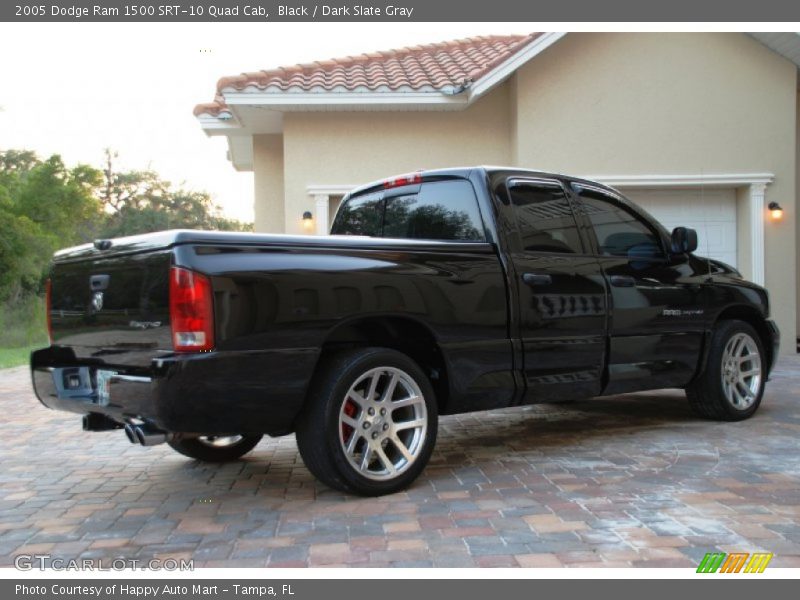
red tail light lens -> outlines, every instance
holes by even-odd
[[[50,344],[52,345],[53,340],[52,329],[52,318],[51,314],[52,308],[52,287],[51,280],[48,278],[45,283],[45,291],[46,313],[46,317],[47,331]]]
[[[420,173],[412,173],[410,174],[394,177],[385,181],[383,185],[384,189],[388,189],[408,185],[417,184],[422,182],[422,177]]]
[[[214,346],[213,298],[211,282],[207,276],[179,267],[172,267],[170,274],[169,296],[171,325],[174,350],[181,352],[210,351]]]

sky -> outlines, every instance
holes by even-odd
[[[223,137],[207,138],[191,112],[195,104],[213,100],[217,80],[222,76],[373,51],[479,35],[521,33],[541,30],[541,25],[521,23],[389,23],[375,24],[283,23],[115,24],[99,23],[1,23],[0,30],[0,132],[0,149],[34,149],[42,158],[58,152],[69,166],[81,162],[101,167],[105,147],[117,151],[119,170],[152,168],[164,178],[190,189],[207,191],[229,217],[250,221],[253,215],[253,173],[237,173],[226,158],[227,144]]]

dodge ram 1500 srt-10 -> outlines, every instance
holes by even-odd
[[[684,388],[693,411],[706,418],[735,421],[749,417],[757,410],[778,351],[779,333],[769,316],[768,293],[723,263],[695,256],[697,233],[682,226],[669,233],[655,220],[612,188],[573,177],[516,169],[479,167],[419,172],[363,186],[344,197],[327,237],[188,231],[171,231],[96,242],[56,253],[47,287],[51,345],[32,354],[31,367],[36,394],[47,407],[82,414],[85,431],[123,429],[131,441],[145,446],[165,442],[184,455],[206,461],[234,460],[254,448],[263,435],[295,434],[300,452],[310,471],[328,486],[369,496],[392,492],[409,485],[421,472],[435,447],[437,416],[662,388]]]

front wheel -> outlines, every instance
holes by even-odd
[[[205,462],[223,462],[235,460],[250,452],[262,439],[262,435],[208,435],[199,437],[170,440],[167,444],[181,454]]]
[[[299,451],[308,469],[322,482],[335,489],[370,496],[388,494],[405,488],[417,478],[430,458],[435,442],[437,430],[437,408],[432,386],[420,367],[406,355],[386,348],[366,348],[336,354],[323,362],[309,395],[306,408],[298,421],[296,434]]]
[[[710,351],[705,369],[686,390],[691,407],[699,416],[717,420],[736,421],[748,418],[754,414],[760,405],[763,396],[767,369],[767,360],[760,337],[753,327],[745,322],[737,320],[720,322],[712,333]]]

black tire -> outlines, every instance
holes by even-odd
[[[433,389],[423,370],[406,355],[390,349],[380,348],[364,348],[340,352],[324,358],[318,369],[296,428],[297,443],[302,458],[309,471],[323,483],[337,490],[368,496],[379,496],[404,489],[416,479],[427,464],[435,444],[438,423],[437,406]],[[389,398],[384,397],[390,388],[394,390]],[[356,427],[345,424],[344,419],[349,419]],[[400,403],[398,408],[384,402]],[[402,444],[406,451],[402,452],[398,444]],[[373,378],[377,381],[371,389]]]
[[[726,320],[718,323],[711,336],[710,349],[704,371],[686,388],[687,397],[694,412],[704,418],[726,421],[739,421],[751,417],[759,407],[763,396],[767,370],[767,358],[761,338],[751,324],[738,320]],[[736,374],[726,369],[726,348],[735,339],[745,339],[740,336],[747,336],[757,350],[760,375],[758,383],[753,382],[754,391],[750,392],[748,386],[725,383],[726,377],[736,379]],[[726,384],[729,390],[735,386],[734,399],[730,400],[726,391]],[[754,366],[753,362],[747,361],[745,369],[748,373]],[[746,398],[737,406],[736,393]]]
[[[188,438],[168,441],[169,446],[179,453],[191,458],[205,462],[225,462],[237,460],[252,450],[262,439],[263,435],[242,435],[238,441],[222,445],[213,445],[214,436],[205,436],[201,438]],[[231,436],[215,436],[220,439]]]

